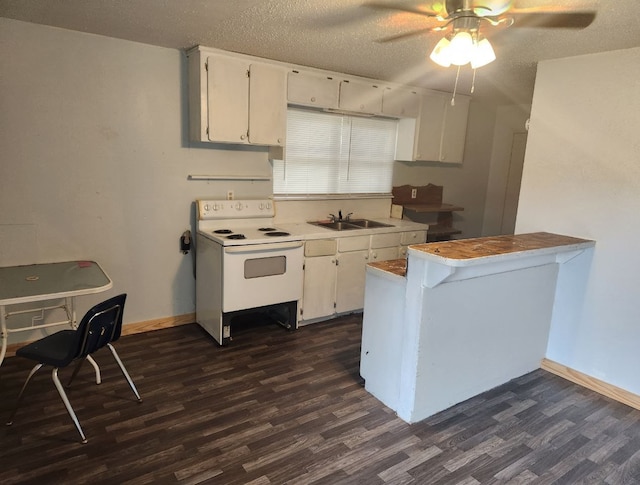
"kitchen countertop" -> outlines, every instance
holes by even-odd
[[[564,252],[581,249],[595,245],[595,241],[544,232],[526,234],[495,236],[412,245],[410,248],[416,256],[452,266],[464,266],[489,262],[495,259],[514,259],[521,256],[540,255],[554,253],[560,249]]]
[[[408,259],[404,258],[399,259],[368,263],[368,267],[374,268],[387,273],[402,277],[406,277],[407,264],[407,260]]]
[[[307,222],[291,223],[279,223],[275,220],[275,224],[279,230],[285,231],[304,240],[347,237],[389,233],[408,231],[421,231],[428,230],[429,225],[402,219],[371,217],[366,217],[368,219],[391,225],[393,227],[368,228],[352,229],[339,231],[314,225]]]

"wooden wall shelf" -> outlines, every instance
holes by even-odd
[[[453,212],[464,211],[463,207],[442,202],[443,187],[432,184],[419,187],[406,185],[393,188],[393,206],[401,206],[402,218],[406,211],[413,214],[407,214],[409,219],[430,224],[427,233],[427,242],[445,241],[451,239],[452,236],[463,232],[453,227]],[[435,214],[435,220],[425,220],[424,215]]]

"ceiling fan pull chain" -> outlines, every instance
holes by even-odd
[[[457,71],[454,88],[451,100],[451,105],[452,107],[455,106],[455,97],[457,92],[457,88],[459,77],[461,65],[457,67]]]
[[[476,73],[477,69],[474,68],[473,71],[472,83],[470,92],[473,94],[475,89],[475,85]]]

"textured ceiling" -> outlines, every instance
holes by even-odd
[[[385,37],[438,24],[435,20],[410,13],[388,11],[367,7],[364,0],[0,0],[0,16],[177,49],[185,49],[198,44],[286,62],[379,79],[445,90],[452,90],[456,74],[455,68],[442,68],[425,59],[443,33],[430,33],[388,43],[378,42]],[[531,102],[537,61],[640,46],[640,0],[514,0],[515,7],[522,8],[551,6],[555,9],[597,10],[596,20],[585,30],[483,27],[482,31],[494,44],[498,60],[477,70],[475,96],[497,98],[504,102]],[[460,73],[460,92],[469,92],[473,72],[465,66]],[[386,3],[433,8],[435,1],[388,1]],[[503,0],[486,0],[475,3],[492,6],[508,3]]]

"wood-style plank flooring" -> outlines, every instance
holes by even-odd
[[[230,347],[221,348],[195,324],[123,337],[115,345],[145,401],[139,405],[105,349],[95,356],[103,371],[103,384],[95,386],[91,366],[85,365],[68,393],[89,441],[83,446],[51,382],[50,371],[42,369],[30,384],[25,400],[11,427],[0,427],[0,483],[70,484],[75,483],[110,484],[172,483],[259,484],[563,484],[594,483],[615,485],[640,482],[640,412],[540,370],[469,400],[420,423],[409,426],[365,391],[358,373],[361,326],[361,316],[354,315],[288,332],[273,324],[237,331]],[[5,422],[32,363],[14,356],[0,366],[0,414]],[[71,369],[61,371],[63,381]]]

